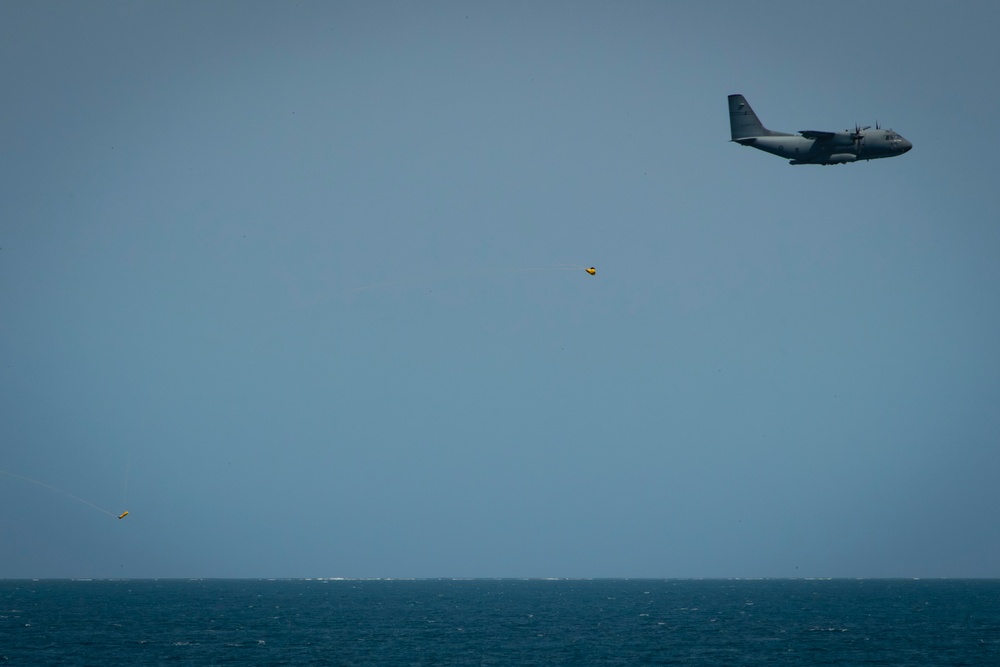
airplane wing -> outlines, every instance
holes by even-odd
[[[804,137],[812,139],[821,140],[826,140],[830,139],[834,137],[836,133],[832,132],[822,131],[816,131],[808,130],[806,131],[800,131],[800,134]]]

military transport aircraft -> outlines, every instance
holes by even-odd
[[[841,132],[803,130],[797,135],[773,131],[764,127],[742,94],[733,94],[728,96],[732,141],[789,159],[792,165],[814,164],[827,165],[891,157],[904,154],[912,148],[912,144],[893,130],[880,128],[877,122],[874,130],[869,126],[859,127]]]

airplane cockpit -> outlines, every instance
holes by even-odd
[[[884,137],[889,144],[890,150],[905,152],[912,148],[912,144],[897,133],[892,130],[886,130]]]

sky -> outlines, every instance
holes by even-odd
[[[1000,308],[1000,214],[996,2],[799,2],[220,2],[7,2],[0,4],[0,472],[0,577],[1000,577]],[[915,145],[906,156],[840,166],[802,166],[729,142],[727,94],[743,93],[768,128],[789,132],[881,124]]]

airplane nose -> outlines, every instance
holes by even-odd
[[[902,148],[902,152],[905,153],[912,149],[913,146],[911,142],[907,140],[903,139],[901,142]]]

